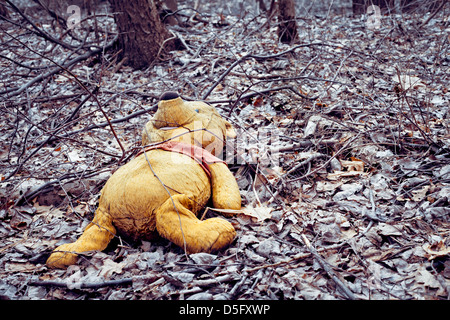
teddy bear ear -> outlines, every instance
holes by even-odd
[[[175,99],[179,97],[179,94],[177,92],[171,91],[170,91],[163,93],[160,97],[160,101],[163,101]]]

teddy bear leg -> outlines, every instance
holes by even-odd
[[[213,218],[202,221],[201,222],[191,210],[195,203],[185,195],[180,194],[171,196],[156,212],[156,227],[160,235],[186,250],[188,253],[207,252],[213,252],[221,249],[229,245],[233,240],[236,234],[234,227],[226,220],[219,218]]]
[[[92,222],[88,225],[78,240],[72,243],[63,244],[55,249],[48,259],[46,263],[50,268],[63,268],[76,263],[78,257],[77,253],[96,250],[101,251],[105,249],[110,241],[115,235],[116,231],[112,223],[112,217],[101,208],[99,207]]]

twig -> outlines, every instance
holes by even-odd
[[[67,119],[59,126],[52,132],[51,132],[49,137],[45,140],[39,143],[39,144],[22,162],[18,163],[16,168],[14,169],[10,175],[5,178],[5,181],[9,179],[17,173],[29,159],[33,156],[45,145],[50,142],[50,141],[52,137],[57,135],[57,133],[63,129],[65,124],[69,122],[71,118],[75,115],[76,111],[88,100],[90,96],[88,96],[88,97],[84,99],[69,117],[68,119]],[[18,160],[24,154],[22,153],[19,157]],[[93,92],[94,93],[97,91],[97,87]],[[24,147],[25,149],[25,144]]]
[[[429,21],[437,15],[445,5],[448,1],[449,0],[441,0],[442,2],[440,6],[435,10],[435,12],[430,15],[427,20],[426,20],[417,28],[419,29],[426,25]]]
[[[270,153],[272,154],[289,151],[296,151],[296,150],[315,145],[334,145],[340,142],[336,139],[323,139],[318,142],[307,140],[296,142],[293,144],[279,147],[277,146],[273,147],[269,149]]]
[[[45,4],[41,2],[43,1],[37,0],[33,0],[33,1],[47,11],[52,18],[58,23],[64,26],[64,28],[67,28],[67,22],[65,18],[57,13],[49,7],[50,2],[45,3]]]
[[[102,113],[111,129],[111,133],[112,132],[122,151],[122,159],[125,155],[125,150],[112,125],[111,121],[106,113],[96,95],[93,94],[78,78],[73,72],[58,63],[52,59],[43,55],[35,50],[34,50],[20,40],[16,37],[6,32],[6,34],[37,55],[48,60],[57,66],[61,69],[67,72],[89,95],[91,97],[95,100],[99,109]],[[6,180],[13,176],[20,169],[21,165],[20,165],[4,180]],[[112,45],[115,40],[114,40],[108,45]],[[47,143],[48,141],[43,142]],[[37,151],[36,151],[31,154],[33,154]]]
[[[236,280],[236,276],[232,274],[225,274],[227,275],[219,276],[215,277],[211,279],[201,280],[196,280],[192,281],[191,285],[194,286],[205,287],[217,284],[220,284],[224,282],[228,282]]]
[[[403,111],[403,114],[405,117],[407,119],[417,128],[420,134],[421,134],[425,141],[427,141],[430,146],[432,145],[436,147],[440,148],[441,146],[428,136],[419,125],[417,122],[413,109],[406,95],[406,92],[411,88],[404,88],[401,77],[400,71],[396,66],[396,70],[400,88],[401,88],[402,98],[406,103],[410,111],[412,118],[411,120]],[[424,120],[424,125],[428,127]]]
[[[290,90],[292,92],[296,95],[304,99],[311,100],[311,101],[315,100],[320,96],[318,95],[317,95],[313,97],[309,97],[298,92],[293,86],[289,85],[285,85],[285,86],[276,87],[268,89],[256,91],[257,90],[252,90],[255,92],[244,94],[244,92],[250,91],[251,86],[245,90],[236,100],[230,109],[228,115],[230,116],[233,111],[241,100],[245,100],[251,97],[268,93],[272,93],[276,91],[286,90]],[[275,79],[272,81],[276,81],[280,79]],[[215,102],[213,103],[217,103],[219,102]]]
[[[69,132],[61,135],[56,136],[56,135],[52,136],[48,142],[52,142],[63,138],[66,138],[72,135],[87,131],[98,128],[103,128],[108,126],[109,122],[105,121],[97,124],[93,124],[87,127]],[[127,121],[130,119],[137,117],[144,114],[148,113],[157,109],[157,105],[156,105],[151,106],[151,107],[137,111],[124,117],[116,119],[110,120],[110,124],[115,124]]]
[[[371,187],[370,189],[370,181],[366,180],[365,183],[369,191],[369,196],[371,204],[372,207],[370,213],[369,210],[365,207],[363,207],[362,213],[371,220],[368,226],[361,234],[362,235],[363,235],[368,232],[368,230],[372,227],[373,221],[382,222],[386,222],[387,220],[386,218],[380,217],[376,214],[376,206],[373,192]]]
[[[51,41],[64,47],[64,48],[71,49],[77,49],[77,47],[71,45],[57,39],[56,39],[49,35],[45,32],[37,27],[37,25],[32,22],[23,12],[10,1],[9,0],[5,0],[8,4],[26,20],[37,32],[39,34],[45,39]]]
[[[309,241],[303,233],[302,235],[302,239],[304,243],[308,249],[314,257],[330,277],[336,284],[341,290],[347,298],[351,300],[355,300],[356,299],[352,291],[344,285],[344,283],[340,280],[332,269],[328,264],[318,253],[311,245]]]
[[[72,94],[56,96],[42,96],[34,98],[33,97],[32,103],[53,101],[66,99],[77,98],[83,94],[81,93],[76,93]],[[23,99],[25,100],[15,101],[10,101],[5,103],[5,107],[17,106],[26,104],[30,103],[30,99]]]
[[[274,58],[284,55],[293,51],[301,47],[305,47],[318,45],[322,45],[322,43],[309,43],[307,44],[303,44],[297,45],[277,54],[263,56],[254,54],[247,54],[243,56],[237,60],[224,72],[220,76],[203,96],[202,95],[202,100],[206,100],[206,99],[217,86],[235,67],[246,60],[250,59],[263,60]]]
[[[67,181],[67,183],[81,179],[80,178],[80,172],[72,172],[67,174],[66,174],[61,177],[54,179],[36,187],[31,189],[25,193],[21,196],[15,201],[14,206],[20,205],[24,202],[34,198],[42,192],[46,191],[49,188],[53,188],[53,184],[59,183],[63,180],[68,179],[72,179]],[[89,178],[100,174],[109,171],[107,170],[100,170],[96,169],[88,172],[82,171],[83,178]]]
[[[133,280],[132,278],[123,278],[125,279],[112,280],[100,282],[86,283],[81,282],[79,283],[70,283],[58,281],[54,281],[50,280],[46,281],[37,280],[29,282],[28,285],[34,286],[55,287],[62,287],[70,289],[95,289],[112,286],[126,286],[132,284]]]
[[[222,293],[216,296],[215,295],[215,300],[221,300],[219,299],[228,300],[233,300],[239,293],[242,286],[248,278],[248,274],[244,274],[244,275],[240,281],[236,283],[232,289],[228,292]]]
[[[66,63],[55,68],[49,71],[34,78],[11,93],[11,89],[1,92],[0,93],[4,93],[9,92],[4,98],[8,99],[21,93],[35,83],[47,78],[63,70],[66,70],[71,66],[92,56],[101,52],[101,49],[97,49],[95,50],[89,51],[71,60]],[[111,42],[108,47],[112,45]]]
[[[301,253],[296,255],[291,258],[279,261],[279,262],[274,263],[270,264],[266,264],[250,268],[247,268],[243,271],[249,272],[253,272],[262,269],[269,268],[273,268],[289,264],[289,265],[298,260],[301,260],[306,258],[310,256],[312,254],[308,252],[309,253]],[[293,245],[290,242],[289,245]]]
[[[283,174],[282,178],[286,177],[287,176],[301,167],[309,163],[313,160],[323,157],[326,157],[326,155],[321,153],[313,153],[306,159],[305,160],[298,163],[293,167]]]
[[[349,145],[359,137],[360,133],[359,132],[356,136],[351,139],[329,159],[323,164],[315,169],[305,174],[300,177],[295,178],[287,181],[288,182],[292,182],[304,179],[305,177],[309,176],[314,173],[320,170],[326,166],[328,165],[328,163],[332,161],[335,157],[346,149],[348,145]]]

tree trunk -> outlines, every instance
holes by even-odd
[[[294,0],[278,0],[278,7],[279,11],[278,18],[279,25],[278,28],[278,36],[281,42],[286,43],[292,43],[298,41],[299,39],[297,28],[295,10],[295,5]]]
[[[111,4],[113,8],[115,20],[119,33],[119,49],[122,49],[121,57],[126,58],[125,64],[137,69],[141,69],[149,66],[159,53],[162,47],[170,50],[174,48],[174,41],[169,41],[165,43],[163,42],[171,36],[160,20],[159,15],[153,0],[135,0],[131,1],[115,0],[110,0]]]

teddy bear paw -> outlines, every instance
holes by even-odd
[[[51,267],[52,268],[64,268],[70,265],[72,265],[76,263],[78,256],[77,254],[73,253],[73,244],[71,243],[67,243],[57,247],[49,257],[46,262],[47,266]]]
[[[236,236],[236,232],[234,228],[231,223],[221,218],[211,218],[206,220],[199,223],[198,228],[198,232],[195,241],[192,241],[192,245],[189,249],[194,252],[214,252],[219,250],[230,245]]]

